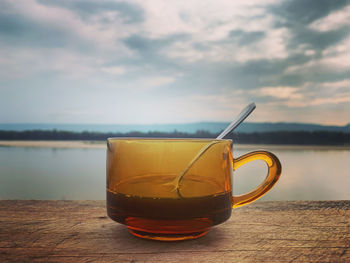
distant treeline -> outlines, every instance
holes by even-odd
[[[205,131],[198,131],[195,133],[187,133],[175,131],[169,133],[167,132],[149,132],[145,133],[141,132],[116,133],[84,132],[77,132],[53,130],[39,130],[17,131],[8,131],[0,130],[0,140],[98,140],[105,140],[110,137],[145,137],[178,138],[214,138],[219,134],[215,134]],[[293,132],[281,131],[279,132],[244,133],[234,133],[227,136],[227,138],[232,139],[237,143],[244,144],[269,144],[300,145],[350,145],[350,133],[324,131],[306,132]]]

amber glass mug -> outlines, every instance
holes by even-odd
[[[107,212],[109,217],[117,222],[126,225],[130,233],[138,237],[149,239],[168,241],[192,239],[205,235],[211,227],[226,221],[231,215],[232,209],[252,202],[259,198],[272,188],[281,174],[281,164],[275,155],[266,151],[255,151],[234,159],[232,153],[232,140],[220,139],[160,139],[138,138],[109,138],[107,142]],[[233,171],[252,160],[262,160],[266,162],[268,169],[267,177],[256,189],[248,193],[236,196],[232,195],[233,187]]]

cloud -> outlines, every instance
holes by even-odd
[[[350,79],[344,79],[344,80],[333,82],[326,82],[322,83],[322,86],[333,89],[335,91],[337,89],[344,89],[342,88],[350,89]]]
[[[185,34],[178,34],[176,35],[170,35],[166,37],[158,38],[153,38],[145,37],[138,35],[133,35],[127,38],[123,39],[123,42],[130,48],[139,52],[140,55],[142,55],[146,56],[150,54],[160,53],[160,51],[164,48],[165,48],[174,43],[185,40],[188,36]]]
[[[8,7],[4,10],[0,10],[0,15],[5,21],[4,27],[10,27],[10,31],[2,32],[6,35],[12,35],[14,41],[17,45],[29,47],[33,47],[32,42],[36,44],[35,46],[57,47],[57,43],[68,50],[74,49],[78,52],[84,52],[113,51],[118,50],[124,52],[128,50],[118,43],[117,39],[129,36],[131,34],[129,30],[132,27],[122,21],[116,20],[112,25],[107,26],[101,21],[88,22],[81,19],[74,11],[61,6],[49,5],[42,5],[33,0],[29,0],[19,4],[12,2],[8,2]]]
[[[254,101],[261,105],[262,112],[255,113],[257,120],[296,120],[300,117],[314,122],[325,110],[339,123],[347,123],[350,112],[349,99],[350,54],[349,3],[341,0],[327,1],[298,0],[208,1],[181,1],[165,2],[160,0],[148,1],[135,0],[121,1],[102,0],[68,1],[27,0],[22,3],[3,0],[0,5],[0,103],[4,114],[0,116],[0,120],[34,121],[49,121],[52,115],[58,121],[76,121],[78,111],[85,122],[104,121],[124,122],[131,120],[144,122],[167,121],[166,112],[171,113],[172,119],[182,122],[200,120],[226,120],[247,103]],[[130,109],[130,105],[141,105],[142,114],[136,109]],[[25,105],[22,110],[17,110],[14,105],[18,103]],[[56,99],[45,105],[53,93]],[[95,108],[85,101],[95,100]],[[117,115],[102,113],[118,111]],[[25,101],[28,97],[33,98],[33,102]],[[312,115],[302,114],[303,109]],[[161,108],[163,113],[156,113]]]
[[[291,1],[283,1],[271,7],[271,11],[284,18],[283,24],[290,26],[299,24],[300,25],[308,25],[315,21],[324,17],[328,15],[332,12],[343,8],[348,4],[348,0],[333,0],[335,1],[321,0],[316,1],[310,0],[295,0]]]
[[[317,84],[313,83],[306,83],[300,87],[263,87],[255,91],[251,91],[255,96],[260,97],[271,97],[275,99],[266,101],[269,103],[275,105],[283,105],[287,106],[291,108],[307,108],[313,106],[332,104],[343,105],[347,104],[350,100],[350,79],[347,80]]]
[[[322,51],[340,42],[349,35],[350,32],[348,27],[335,27],[330,30],[323,30],[325,31],[316,30],[315,25],[319,24],[326,17],[346,8],[347,2],[342,0],[336,1],[331,1],[323,0],[319,1],[305,0],[296,0],[292,1],[284,1],[280,4],[275,5],[271,7],[271,11],[278,17],[275,27],[280,28],[287,28],[290,34],[290,39],[285,47],[288,48],[288,53],[303,49],[306,52],[310,54],[312,53],[316,56],[321,55]]]
[[[350,42],[350,35],[347,38],[333,46],[327,48],[322,51],[321,55],[313,59],[301,64],[297,65],[292,65],[287,68],[285,72],[286,74],[304,76],[307,74],[309,75],[308,80],[309,81],[311,80],[321,82],[329,80],[341,80],[345,78],[349,78],[350,74],[350,52],[349,48]]]
[[[127,70],[123,67],[113,66],[115,67],[111,66],[113,67],[102,67],[101,70],[108,73],[116,75],[123,75],[126,71]]]
[[[249,45],[260,40],[264,37],[266,33],[262,31],[256,31],[248,32],[241,30],[236,29],[229,32],[229,37],[230,37],[238,43],[236,44],[243,45]]]
[[[67,40],[66,36],[65,31],[58,27],[50,27],[49,25],[40,23],[39,21],[34,21],[26,17],[19,16],[13,13],[0,12],[0,32],[2,41],[12,46],[14,45],[18,46],[26,46],[55,47],[61,47],[67,45]]]
[[[312,29],[319,31],[324,32],[332,30],[336,30],[346,26],[350,26],[350,4],[347,6],[343,8],[345,9],[338,10],[334,12],[331,13],[325,17],[323,17],[315,21],[308,26]]]
[[[350,102],[350,93],[346,94],[337,94],[337,96],[332,98],[318,98],[313,101],[312,101],[311,105],[318,105],[331,104],[348,103]]]
[[[292,87],[262,87],[257,91],[253,91],[251,92],[256,94],[254,95],[264,96],[268,96],[280,99],[299,99],[303,98],[303,97],[298,88]]]
[[[288,37],[288,33],[283,29],[278,29],[267,32],[247,32],[243,33],[239,31],[231,31],[228,38],[227,37],[220,41],[209,42],[205,42],[201,44],[192,40],[187,42],[179,42],[174,44],[168,54],[169,58],[181,58],[188,62],[206,61],[209,62],[233,62],[242,63],[253,60],[264,59],[284,58],[288,56],[285,49],[285,41]],[[249,44],[244,44],[241,42],[246,42],[249,41]],[[198,48],[198,44],[201,47],[206,47],[204,48]]]
[[[147,78],[143,79],[146,85],[153,87],[155,87],[169,84],[174,82],[176,78],[172,77],[158,76],[160,77],[155,77]]]
[[[115,20],[120,19],[126,24],[131,23],[138,23],[143,22],[145,18],[143,10],[137,5],[132,3],[126,2],[104,1],[90,1],[92,0],[84,1],[79,0],[77,1],[71,1],[65,0],[56,2],[44,0],[39,0],[38,3],[43,4],[49,6],[54,6],[63,8],[74,11],[77,14],[82,18],[92,21],[95,20],[105,23],[113,23]]]

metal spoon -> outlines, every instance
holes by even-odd
[[[223,138],[232,131],[240,125],[250,114],[256,107],[255,103],[250,103],[252,104],[247,105],[240,113],[230,124],[223,132],[218,135],[216,139],[221,139]]]
[[[237,117],[230,124],[216,139],[217,139],[204,146],[188,165],[184,171],[179,175],[171,182],[167,183],[167,185],[171,185],[174,187],[172,191],[177,191],[178,197],[182,197],[179,190],[179,184],[182,178],[199,158],[213,145],[220,142],[221,141],[216,141],[223,138],[232,131],[240,125],[250,114],[256,107],[255,103],[251,103],[243,109]]]

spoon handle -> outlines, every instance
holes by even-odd
[[[204,146],[199,152],[192,160],[183,171],[182,173],[177,176],[174,180],[168,183],[164,184],[172,186],[172,191],[177,191],[179,198],[183,198],[180,192],[180,182],[185,175],[199,158],[213,145],[219,142],[214,140],[210,143]],[[235,129],[238,125],[244,121],[247,117],[256,107],[255,103],[251,103],[243,109],[237,117],[237,118],[233,120],[230,124],[216,139],[221,139],[227,135],[230,132]]]
[[[256,107],[255,103],[251,103],[242,110],[241,112],[231,123],[217,138],[218,139],[222,139],[244,121],[249,115]]]

